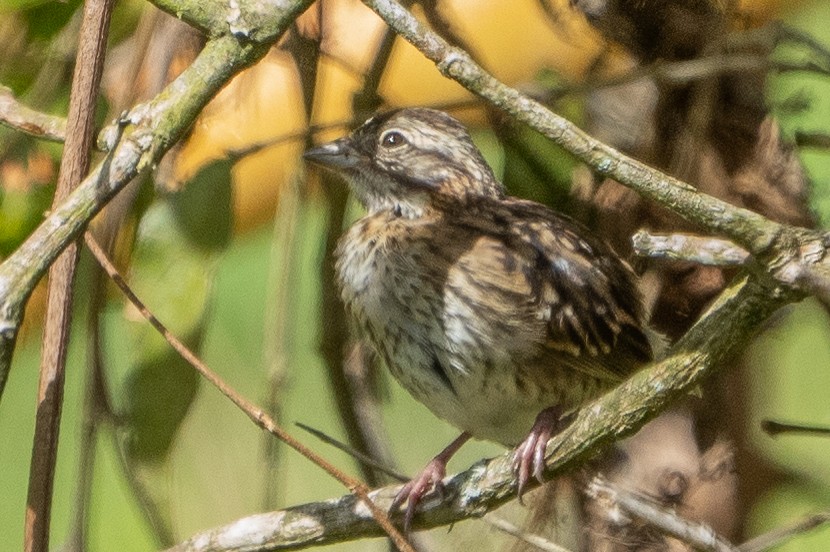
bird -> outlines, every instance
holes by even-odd
[[[441,491],[448,460],[471,436],[515,448],[514,460],[519,498],[531,475],[542,481],[546,441],[562,428],[567,416],[650,361],[653,355],[646,328],[643,303],[633,270],[604,242],[578,222],[543,205],[508,195],[461,122],[443,111],[422,107],[393,109],[374,116],[345,137],[306,150],[304,159],[340,174],[367,212],[342,235],[336,250],[336,276],[345,308],[358,334],[368,342],[401,386],[436,415],[463,432],[396,495],[392,509],[406,505],[404,524],[408,531],[421,498],[432,490]]]

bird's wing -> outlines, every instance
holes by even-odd
[[[468,227],[480,236],[459,260],[464,273],[473,275],[483,301],[488,302],[491,313],[501,316],[504,325],[514,320],[517,326],[534,327],[530,319],[540,322],[534,326],[541,329],[537,337],[543,349],[561,358],[567,365],[601,379],[620,379],[651,358],[651,348],[641,326],[642,314],[641,300],[632,272],[605,244],[594,238],[577,223],[555,214],[539,204],[512,199],[500,202],[499,209],[488,208],[486,212],[495,216],[478,217],[473,213],[466,217]]]

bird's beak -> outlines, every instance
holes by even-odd
[[[338,140],[321,145],[308,150],[303,154],[304,159],[317,164],[335,169],[342,169],[351,168],[357,165],[360,157],[348,138],[340,138]]]

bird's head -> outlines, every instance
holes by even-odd
[[[462,205],[472,198],[484,196],[498,198],[504,195],[502,186],[474,144],[466,128],[457,120],[444,112],[425,108],[406,108],[375,116],[347,136],[311,149],[304,153],[305,159],[333,169],[345,178],[363,205],[372,213],[389,210],[412,219],[431,209],[451,205]]]

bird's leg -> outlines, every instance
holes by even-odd
[[[513,467],[517,475],[519,503],[523,503],[522,498],[523,491],[532,474],[540,483],[544,483],[543,474],[545,463],[545,454],[547,442],[553,434],[557,433],[562,428],[561,409],[557,407],[549,407],[539,413],[527,437],[515,448]]]
[[[471,435],[467,432],[463,432],[428,463],[418,475],[402,487],[396,496],[389,510],[394,511],[406,501],[407,505],[404,520],[404,532],[409,532],[412,520],[416,509],[422,497],[432,489],[442,495],[444,489],[442,481],[446,474],[446,466],[451,457],[470,439]]]

